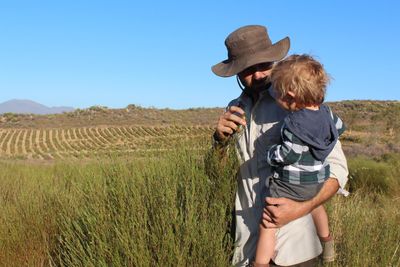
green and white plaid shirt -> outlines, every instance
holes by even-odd
[[[283,124],[281,130],[281,143],[272,146],[267,153],[267,161],[272,167],[272,176],[286,182],[294,184],[309,184],[322,183],[330,176],[330,166],[327,162],[318,160],[314,157],[310,151],[310,146],[301,140],[286,127],[286,124]],[[345,127],[341,119],[331,112],[331,116],[340,136],[345,131]]]

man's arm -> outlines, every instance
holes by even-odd
[[[317,195],[313,198],[307,201],[302,202],[298,202],[290,199],[284,198],[266,198],[267,205],[264,209],[263,218],[263,225],[268,228],[272,228],[281,227],[286,224],[309,213],[314,209],[328,200],[336,193],[339,188],[339,184],[336,178],[329,178],[325,183]]]
[[[338,182],[341,189],[345,189],[344,188],[348,180],[348,174],[349,174],[348,170],[347,161],[342,149],[341,142],[338,140],[334,148],[331,153],[330,153],[326,159],[327,163],[331,164],[330,165],[330,177],[337,179]]]
[[[267,206],[265,207],[263,215],[263,222],[264,226],[272,228],[275,227],[280,227],[291,221],[301,217],[311,212],[315,208],[329,200],[339,189],[344,187],[347,181],[348,172],[346,159],[342,150],[340,142],[338,141],[330,155],[328,156],[327,160],[330,165],[331,172],[330,177],[325,183],[317,195],[313,198],[307,201],[302,202],[298,202],[285,198],[267,198],[266,201]]]

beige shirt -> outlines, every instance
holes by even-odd
[[[247,125],[237,138],[237,153],[241,164],[238,176],[238,188],[235,201],[236,219],[236,235],[233,265],[238,266],[245,266],[254,258],[258,237],[258,229],[264,205],[264,199],[266,195],[265,181],[271,173],[271,169],[266,160],[266,154],[270,146],[279,142],[281,124],[286,112],[279,107],[266,90],[260,97],[253,107],[251,99],[243,94],[239,98],[243,105],[246,116]],[[276,255],[273,259],[276,264],[284,266],[300,263],[314,258],[323,252],[310,214],[289,223],[278,230],[276,236]],[[339,141],[327,159],[330,165],[331,177],[337,178],[342,189],[347,181],[347,163]]]

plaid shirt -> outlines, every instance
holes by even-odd
[[[267,161],[272,167],[272,176],[286,182],[294,184],[308,184],[323,183],[330,175],[330,165],[324,161],[317,160],[310,151],[309,146],[301,140],[288,129],[284,123],[281,129],[281,143],[273,146],[269,150],[267,154]],[[341,119],[330,111],[333,120],[339,135],[343,134],[345,127]]]

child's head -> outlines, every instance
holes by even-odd
[[[310,56],[305,54],[303,55],[294,55],[290,56],[276,64],[272,70],[271,79],[272,84],[275,91],[277,100],[284,108],[292,110],[312,106],[319,106],[324,100],[325,93],[327,84],[329,83],[329,76],[325,71],[321,63],[320,63]]]

